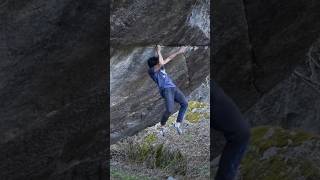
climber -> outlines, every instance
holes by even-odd
[[[182,134],[181,124],[183,121],[184,115],[188,107],[188,103],[184,95],[180,89],[175,85],[169,76],[166,72],[164,66],[166,64],[175,57],[179,54],[186,52],[186,47],[182,47],[176,52],[172,54],[165,59],[163,59],[161,52],[161,46],[157,44],[156,51],[159,57],[150,57],[147,62],[149,67],[148,74],[149,72],[150,77],[154,80],[157,85],[159,89],[160,95],[164,98],[166,110],[162,116],[160,123],[161,124],[160,131],[160,135],[164,137],[166,123],[169,117],[174,111],[174,102],[180,103],[180,107],[176,123],[172,126],[177,130],[178,134]]]
[[[241,160],[249,143],[250,135],[250,128],[249,124],[242,116],[240,111],[237,107],[235,103],[231,100],[215,82],[213,82],[213,123],[211,123],[214,129],[223,132],[224,136],[226,139],[226,144],[224,147],[222,154],[220,158],[218,170],[216,175],[215,180],[234,180]]]

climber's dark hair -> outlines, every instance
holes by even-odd
[[[153,56],[155,57],[150,57],[147,62],[149,67],[150,68],[156,65],[156,63],[157,65],[159,60],[158,57]]]

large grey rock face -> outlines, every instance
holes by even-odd
[[[260,1],[246,0],[245,4],[247,11],[247,20],[251,44],[253,48],[254,57],[258,65],[263,73],[259,73],[256,77],[256,80],[261,83],[256,84],[261,91],[267,91],[276,84],[283,80],[283,77],[287,77],[295,68],[297,64],[303,62],[307,54],[310,47],[320,35],[320,22],[317,20],[320,18],[320,14],[318,10],[320,7],[320,2],[311,3],[306,1],[295,0],[291,2],[274,0],[268,1]]]
[[[311,3],[306,1],[255,1],[247,0],[243,2],[241,1],[227,0],[229,1],[215,1],[213,6],[214,10],[214,48],[215,52],[213,56],[214,60],[214,75],[215,79],[236,102],[244,112],[255,103],[264,94],[270,91],[273,87],[286,78],[292,73],[296,66],[304,61],[310,47],[320,35],[320,22],[316,19],[320,18],[319,8],[320,2]],[[233,87],[240,87],[236,89]]]
[[[209,0],[176,0],[178,1],[164,0],[160,1],[156,0],[132,0],[130,1],[126,0],[122,1],[113,0],[111,3],[110,29],[111,28],[110,36],[111,46],[126,46],[130,45],[139,46],[153,45],[157,43],[165,45],[209,45],[210,37],[209,33],[210,23]]]
[[[163,100],[156,85],[151,79],[148,74],[147,58],[155,55],[154,45],[158,43],[165,45],[163,52],[165,58],[172,52],[177,50],[179,45],[184,45],[189,46],[187,52],[183,55],[179,55],[166,66],[166,70],[178,87],[187,95],[200,86],[201,84],[209,74],[209,1],[198,1],[194,0],[186,1],[158,1],[136,0],[134,1],[112,1],[111,10],[111,58],[110,67],[111,119],[110,127],[111,131],[111,143],[115,142],[121,138],[127,136],[132,135],[145,128],[153,125],[160,121],[160,118],[165,109]]]
[[[320,127],[319,123],[320,117],[319,111],[320,103],[320,40],[317,40],[309,49],[306,59],[304,63],[296,67],[289,77],[281,82],[265,95],[251,108],[245,113],[246,117],[250,120],[253,125],[276,125],[287,128],[292,128],[299,127],[314,133],[320,133]]]
[[[319,14],[320,2],[274,0],[270,1],[262,1],[246,0],[242,1],[231,0],[213,1],[213,52],[213,77],[232,98],[236,103],[253,126],[264,125],[276,125],[293,129],[300,128],[312,133],[320,133],[319,121],[320,117],[319,113],[320,97],[319,90],[320,56],[319,49],[320,27]],[[223,144],[220,134],[214,132],[214,145],[212,158],[217,157]]]
[[[320,22],[316,20],[320,18],[320,13],[316,9],[320,8],[320,2],[311,3],[299,1],[291,1],[290,3],[283,1],[273,1],[257,3],[252,1],[247,1],[246,5],[248,16],[249,31],[251,34],[251,41],[256,60],[261,68],[263,73],[256,75],[257,81],[262,83],[257,84],[258,88],[267,93],[252,108],[247,111],[246,115],[253,125],[268,124],[275,124],[287,128],[302,128],[308,131],[316,133],[320,133],[320,127],[317,122],[319,121],[319,113],[318,109],[320,100],[319,89],[319,56]]]
[[[251,46],[248,34],[248,27],[246,19],[245,8],[242,1],[234,0],[226,0],[224,1],[213,1],[213,32],[214,36],[212,37],[213,41],[213,76],[215,81],[222,86],[225,92],[232,97],[242,110],[251,106],[259,97],[259,93],[255,86],[256,86],[254,79],[254,71],[256,64],[253,60],[251,52]]]
[[[320,127],[316,123],[319,119],[318,107],[320,99],[319,92],[319,53],[320,23],[317,19],[320,19],[320,14],[318,10],[320,7],[320,2],[294,1],[251,1],[253,0],[239,1],[230,0],[226,1],[214,1],[214,52],[213,56],[214,60],[214,78],[235,101],[253,125],[270,124],[280,125],[287,128],[302,128],[308,131],[320,133]]]
[[[42,1],[38,0],[28,1],[1,1],[0,8],[0,140],[0,179],[81,179],[85,177],[92,179],[102,179],[103,174],[100,161],[104,159],[104,152],[106,141],[107,130],[106,113],[107,109],[106,96],[106,41],[105,11],[107,6],[106,1],[77,1],[69,0],[63,1],[57,0]]]

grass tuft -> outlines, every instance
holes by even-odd
[[[132,162],[142,163],[146,164],[149,168],[159,168],[167,171],[174,174],[184,175],[186,174],[187,166],[187,161],[183,154],[178,150],[171,151],[171,150],[166,147],[162,144],[159,144],[155,146],[145,142],[144,142],[140,144],[138,143],[130,143],[128,144],[128,148],[126,148],[127,159]]]

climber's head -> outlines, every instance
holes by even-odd
[[[155,57],[151,57],[149,58],[147,63],[148,63],[149,68],[150,68],[158,64],[159,58],[154,56]]]

